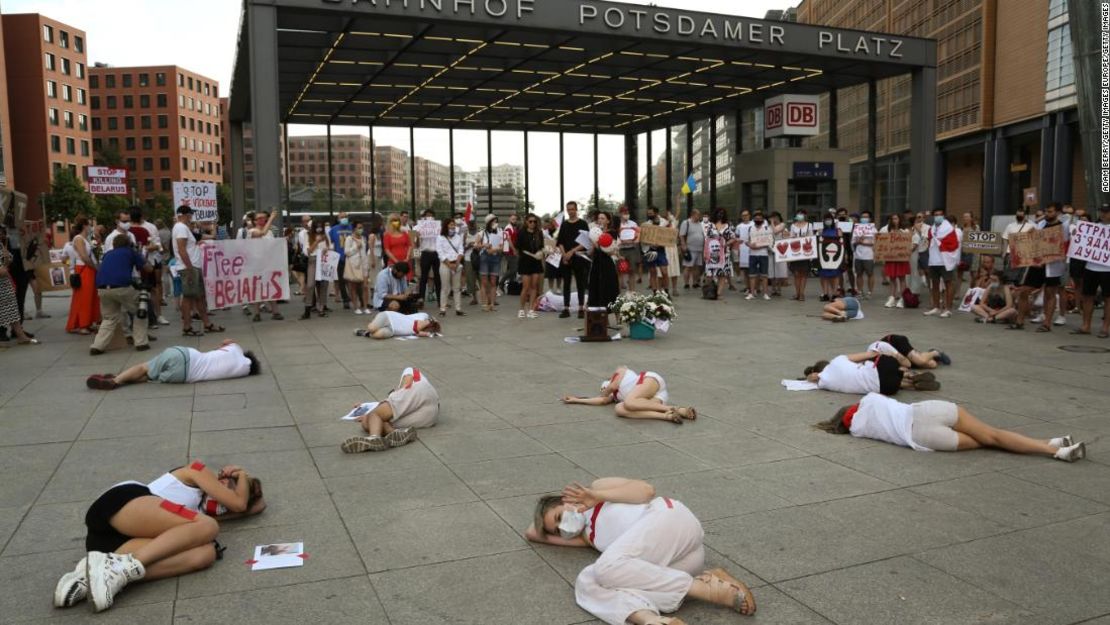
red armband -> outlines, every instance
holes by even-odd
[[[206,468],[205,464],[199,461],[195,461],[189,465],[189,468],[198,471],[202,470]]]
[[[198,513],[184,506],[167,500],[162,500],[160,507],[165,510],[182,517],[190,521],[194,520]]]

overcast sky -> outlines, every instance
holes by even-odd
[[[238,0],[189,0],[185,2],[165,0],[0,0],[2,13],[38,12],[86,31],[89,64],[100,62],[118,66],[175,64],[219,81],[222,94],[228,94],[234,60],[241,5]],[[531,195],[541,213],[553,212],[559,200],[557,142],[551,136],[531,135]],[[593,192],[592,140],[589,136],[566,136],[566,199],[585,199]],[[797,5],[797,0],[654,0],[653,5],[762,18],[766,11]],[[602,197],[620,198],[623,194],[622,139],[605,136],[601,142],[600,184]],[[456,164],[472,171],[485,164],[485,133],[456,131]],[[520,132],[494,133],[494,163],[523,164],[523,140]],[[446,131],[417,131],[417,155],[448,163]],[[408,149],[408,131],[401,129],[382,129],[375,132],[376,142]],[[323,134],[323,127],[290,126],[292,135]],[[341,127],[333,127],[333,134],[349,131]],[[351,128],[349,132],[367,133],[365,128]]]

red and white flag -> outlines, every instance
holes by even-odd
[[[466,207],[464,217],[464,221],[467,223],[471,223],[473,216],[473,206],[472,202],[468,201]]]

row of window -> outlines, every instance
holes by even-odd
[[[181,162],[182,171],[190,171],[215,175],[222,175],[222,167],[220,162],[186,157],[182,157]],[[141,163],[142,171],[154,171],[155,162],[154,157],[145,157],[140,161],[133,157],[125,158],[125,164],[129,171],[138,171]],[[98,151],[102,150],[105,144],[117,150],[120,149],[119,139],[115,137],[109,137],[106,142],[99,138],[93,140],[93,148]],[[171,162],[169,157],[158,157],[158,170],[168,172],[171,168]],[[168,149],[168,138],[159,136],[159,144],[162,149]],[[133,138],[126,138],[127,150],[133,150],[135,145]],[[148,149],[150,137],[143,137],[144,149]]]
[[[75,128],[75,115],[70,111],[64,111],[59,119],[59,110],[51,107],[48,111],[48,120],[49,124],[55,126],[64,125],[65,128],[71,129]],[[76,127],[83,132],[89,130],[88,120],[88,116],[84,114],[78,114],[76,117]]]
[[[131,88],[134,84],[134,75],[129,73],[125,73],[120,75],[123,88]],[[103,74],[105,87],[111,89],[116,87],[117,83],[115,74]],[[148,87],[150,84],[150,73],[137,73],[139,87]],[[166,73],[159,72],[155,74],[155,85],[161,87],[166,86]],[[100,75],[90,75],[90,87],[95,89],[100,87]]]
[[[315,164],[303,165],[305,164],[295,165],[290,165],[290,171],[296,171],[300,173],[315,173],[318,171],[322,173],[327,173],[327,165],[322,163],[318,170]],[[366,172],[370,171],[370,167],[369,163],[364,163],[360,165],[340,163],[336,163],[334,166],[335,171],[342,172],[348,171],[353,172],[363,171]]]
[[[290,161],[313,161],[318,160],[323,161],[327,161],[327,152],[318,153],[314,152],[307,152],[298,150],[290,153]],[[361,154],[354,152],[337,152],[333,150],[332,155],[333,161],[339,159],[354,160],[360,157],[364,159],[369,159],[370,154],[369,150],[363,150]]]
[[[74,88],[67,84],[62,84],[60,93],[63,101],[70,102],[74,102],[74,92],[76,92],[76,102],[82,105],[86,104],[86,90],[82,88]],[[51,80],[46,80],[46,86],[47,96],[56,100],[59,96],[58,82]]]
[[[114,109],[119,108],[120,98],[115,95],[105,96],[104,103],[108,109]],[[135,108],[135,101],[133,95],[122,95],[122,108],[127,109]],[[157,108],[167,108],[168,102],[167,94],[156,94],[155,100]],[[151,99],[149,94],[143,94],[139,96],[139,108],[150,108]],[[98,110],[101,106],[101,96],[92,95],[90,107],[94,110]]]
[[[90,156],[90,145],[88,140],[82,140],[78,143],[76,139],[69,137],[64,138],[57,135],[50,135],[50,146],[51,152],[58,154],[62,153],[64,144],[64,153],[70,155],[77,155],[79,146],[81,156],[86,157]]]
[[[47,52],[45,55],[45,68],[50,71],[60,71],[60,73],[67,76],[73,74],[79,79],[85,79],[85,65],[77,61],[71,62],[70,59],[63,57],[59,58],[52,53]],[[77,69],[73,73],[73,67]]]
[[[57,32],[57,44],[63,48],[69,48],[70,39],[70,35],[67,31],[59,29]],[[55,43],[55,29],[49,25],[43,25],[43,35],[45,43]],[[75,35],[73,38],[73,50],[79,53],[84,53],[84,41],[82,37]]]
[[[100,117],[94,117],[92,121],[92,127],[93,131],[101,131],[104,123],[107,130],[119,130],[119,118],[112,116],[104,118]],[[148,115],[144,115],[139,117],[141,129],[146,130],[152,129],[152,116]],[[123,116],[124,130],[135,130],[135,116]],[[157,115],[157,124],[159,129],[168,129],[168,115]]]
[[[191,77],[187,77],[179,72],[178,77],[178,87],[184,87],[197,93],[203,93],[204,96],[219,97],[218,86],[205,81],[201,81],[199,78],[195,80]]]
[[[220,126],[218,123],[214,125],[210,122],[204,122],[203,120],[191,118],[181,115],[179,118],[180,128],[183,130],[187,129],[192,132],[196,132],[218,137],[220,136]]]
[[[180,136],[180,149],[212,155],[221,156],[221,149],[219,143],[206,142]],[[141,136],[138,141],[135,137],[124,137],[126,151],[136,151],[136,146],[140,141],[143,150],[153,150],[153,138],[149,136]],[[158,136],[158,150],[169,150],[169,136]],[[107,130],[118,130],[118,125],[115,118],[108,118]],[[93,119],[93,130],[100,130],[99,119]],[[118,148],[118,138],[109,138],[110,142],[115,141]]]

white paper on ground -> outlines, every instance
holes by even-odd
[[[819,390],[818,384],[804,380],[798,380],[782,379],[781,384],[789,391],[804,391]]]
[[[302,567],[305,559],[301,557],[304,553],[303,542],[295,543],[278,543],[256,546],[251,571],[259,571],[283,568]]]
[[[570,344],[581,343],[583,338],[579,337],[565,337],[564,342]],[[612,341],[618,341],[622,338],[619,332],[610,337]]]
[[[656,319],[652,321],[656,330],[662,333],[668,333],[670,326],[670,320],[662,320]]]
[[[368,402],[362,404],[354,409],[344,417],[341,417],[341,420],[348,421],[356,421],[363,416],[374,410],[381,402]]]

